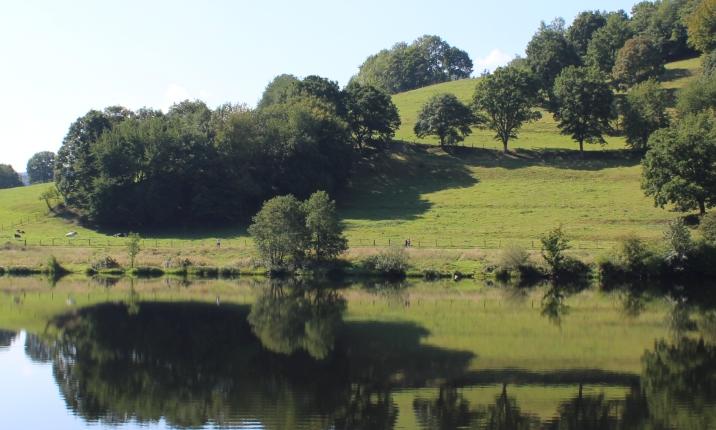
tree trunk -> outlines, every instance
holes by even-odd
[[[702,216],[706,214],[705,202],[703,199],[699,201],[699,205],[700,215]]]
[[[440,140],[440,147],[443,148],[444,148],[444,136],[440,135],[442,136],[439,136]]]
[[[503,151],[506,155],[508,152],[508,140],[503,140]]]
[[[579,143],[580,148],[580,152],[583,156],[584,153],[583,142],[583,140],[580,140]]]

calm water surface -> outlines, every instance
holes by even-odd
[[[527,289],[488,286],[477,283],[448,283],[321,285],[314,283],[254,281],[110,280],[63,280],[55,284],[38,278],[0,278],[0,429],[173,428],[330,429],[716,429],[716,313],[706,305],[695,306],[690,298],[649,291],[618,290],[611,293],[542,287]]]

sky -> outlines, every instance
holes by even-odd
[[[580,10],[630,10],[636,0],[461,0],[457,1],[389,0],[216,1],[148,0],[99,1],[93,0],[27,0],[4,2],[0,11],[0,163],[11,164],[17,172],[25,171],[26,162],[36,151],[57,151],[70,124],[89,110],[119,104],[134,110],[145,106],[165,110],[174,103],[186,99],[202,99],[211,107],[227,102],[255,105],[267,83],[277,74],[288,73],[301,77],[317,73],[345,85],[366,57],[400,41],[411,41],[424,34],[436,34],[452,45],[469,52],[476,73],[502,65],[521,54],[541,22],[562,16],[569,25]]]

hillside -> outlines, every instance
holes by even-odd
[[[644,196],[640,188],[640,162],[625,151],[623,137],[610,138],[607,147],[587,145],[590,153],[583,159],[578,156],[575,143],[559,133],[550,115],[545,115],[542,120],[528,126],[511,147],[519,149],[515,156],[503,156],[489,131],[476,131],[468,140],[465,148],[456,148],[447,152],[433,145],[397,145],[386,153],[376,153],[365,157],[359,164],[351,186],[342,196],[338,196],[340,212],[347,226],[347,233],[351,246],[401,244],[410,237],[414,246],[429,247],[497,247],[509,241],[517,241],[531,247],[543,232],[561,223],[579,247],[607,247],[625,233],[635,233],[647,239],[659,239],[664,223],[677,214],[653,206],[652,200]],[[80,233],[73,244],[100,243],[122,244],[122,239],[111,238],[112,231],[103,233],[80,227],[63,219],[46,215],[47,209],[38,196],[47,185],[46,184],[0,191],[0,241],[14,240],[14,229],[7,226],[23,219],[24,239],[30,244],[55,242],[66,243],[65,234],[72,229]],[[412,135],[412,124],[419,106],[432,94],[445,91],[453,92],[463,100],[470,100],[476,80],[461,80],[420,89],[393,96],[404,122],[397,137],[408,142],[417,141]],[[205,238],[207,247],[215,237],[222,237],[226,246],[245,243],[245,227],[231,229],[142,233],[160,245],[196,244],[196,240]],[[671,89],[680,87],[699,73],[699,59],[669,64],[664,86]],[[428,138],[419,143],[432,143]]]

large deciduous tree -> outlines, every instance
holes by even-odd
[[[589,43],[594,33],[606,24],[606,17],[604,13],[600,11],[582,11],[575,19],[568,29],[566,34],[567,38],[574,46],[580,56],[585,57]]]
[[[707,110],[712,110],[716,109],[716,72],[710,74],[701,76],[699,79],[692,81],[679,91],[677,97],[677,110],[680,115],[685,115],[691,113],[695,113]]]
[[[19,175],[14,170],[11,165],[5,164],[0,164],[0,189],[18,187],[23,185]]]
[[[575,47],[567,38],[563,20],[557,19],[548,25],[542,22],[540,28],[530,41],[526,49],[527,61],[539,84],[540,89],[548,93],[552,88],[554,80],[565,67],[580,64],[580,59]]]
[[[539,111],[533,109],[535,102],[535,95],[532,89],[529,75],[524,71],[511,67],[498,69],[493,73],[482,78],[477,84],[473,99],[473,105],[478,114],[482,119],[481,124],[496,133],[495,138],[502,142],[504,152],[508,153],[508,143],[510,139],[516,139],[520,128],[524,123],[541,118]]]
[[[667,204],[673,204],[677,210],[684,211],[698,209],[701,214],[705,213],[707,208],[716,204],[716,135],[716,120],[710,111],[697,114],[688,114],[670,127],[656,131],[649,140],[649,149],[643,161],[643,171],[642,186],[646,194],[654,197],[655,205],[663,207]]]
[[[612,76],[615,82],[622,88],[627,88],[632,86],[647,79],[660,76],[664,72],[663,60],[658,48],[651,39],[643,36],[638,36],[625,42],[624,46],[618,51],[614,66],[612,70]]]
[[[455,144],[465,139],[471,132],[471,127],[475,122],[475,117],[470,108],[458,100],[454,94],[437,94],[429,99],[422,108],[418,115],[414,130],[417,137],[421,138],[432,135],[438,137],[441,146],[450,145]]]
[[[355,145],[359,148],[366,144],[383,143],[389,142],[393,137],[401,122],[397,108],[389,95],[376,87],[369,85],[363,85],[353,81],[346,89],[346,119],[350,128]]]
[[[305,214],[300,201],[290,194],[285,196],[278,196],[266,201],[260,211],[253,217],[253,221],[248,230],[254,241],[257,249],[268,268],[275,269],[283,267],[290,263],[300,263],[304,257],[309,241],[309,234],[306,224]]]
[[[35,154],[28,160],[26,170],[28,177],[30,183],[39,183],[48,182],[53,180],[55,160],[55,154],[50,151],[43,151]]]
[[[658,82],[652,79],[636,85],[626,94],[622,107],[623,125],[627,143],[632,149],[642,152],[646,152],[648,140],[652,133],[661,128],[668,126],[669,122],[669,117],[666,111],[669,102],[667,93],[661,88]]]
[[[691,14],[687,17],[688,41],[693,47],[704,53],[708,53],[716,48],[716,0],[701,0]]]
[[[310,196],[307,200],[303,202],[303,209],[306,219],[306,227],[308,231],[309,238],[308,242],[310,250],[310,255],[319,262],[333,259],[342,253],[347,249],[347,241],[343,234],[343,228],[337,215],[335,201],[332,201],[327,193],[323,191],[317,191]]]
[[[611,72],[616,60],[617,53],[623,46],[625,42],[633,36],[632,30],[629,24],[629,19],[625,12],[619,11],[608,14],[607,23],[597,31],[595,31],[587,49],[586,60],[586,64],[606,74]]]
[[[604,143],[603,134],[609,130],[609,121],[612,116],[612,110],[613,94],[605,80],[598,72],[584,67],[567,67],[555,80],[554,92],[557,106],[554,115],[562,134],[569,135],[579,144],[580,152],[583,152],[583,145],[585,141],[589,143]]]

